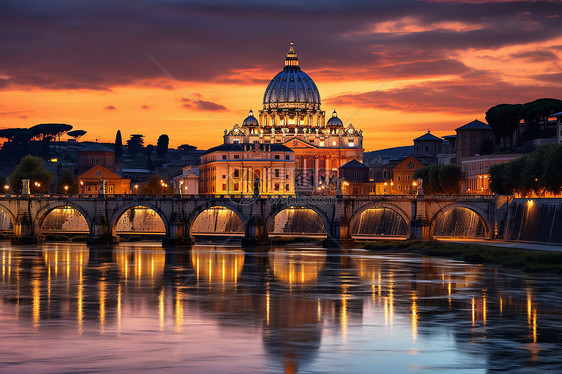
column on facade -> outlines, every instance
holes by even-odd
[[[308,185],[308,181],[307,162],[307,158],[304,156],[302,156],[302,168],[301,173],[302,179],[301,179],[303,187]]]
[[[273,175],[272,176],[273,171],[272,167],[269,167],[268,170],[268,179],[267,177],[268,188],[271,194],[273,190],[273,183],[272,185],[273,177],[272,179]]]
[[[314,176],[314,184],[313,188],[316,189],[318,185],[319,179],[319,158],[317,157],[315,157]]]

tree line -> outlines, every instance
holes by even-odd
[[[492,107],[486,112],[485,119],[492,129],[494,133],[497,146],[503,142],[503,147],[507,149],[507,142],[512,149],[514,138],[519,140],[523,137],[527,140],[535,139],[539,137],[542,129],[544,138],[548,136],[548,119],[553,113],[562,112],[562,100],[547,98],[541,98],[524,104],[499,104]],[[519,134],[519,128],[522,120],[525,124],[524,134]]]
[[[532,152],[510,162],[491,166],[490,171],[490,187],[492,192],[500,194],[511,194],[515,192],[519,193],[524,196],[534,193],[539,196],[547,192],[555,194],[562,192],[562,145],[558,144],[548,144],[537,148]]]

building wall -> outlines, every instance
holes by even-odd
[[[462,165],[463,158],[472,157],[481,152],[482,145],[488,142],[494,142],[494,135],[492,129],[470,129],[466,130],[457,130],[457,139],[456,143],[457,151],[456,150],[457,158],[457,164]]]
[[[246,151],[218,151],[209,153],[202,156],[199,171],[199,194],[225,195],[250,195],[254,193],[254,182],[256,178],[260,178],[260,195],[295,194],[295,166],[294,153],[285,151],[256,153],[250,150]]]
[[[523,156],[520,154],[499,154],[497,155],[488,155],[471,157],[465,158],[462,162],[461,168],[464,178],[464,182],[461,189],[462,193],[475,194],[487,194],[491,193],[490,188],[490,179],[489,170],[492,165],[506,163]]]

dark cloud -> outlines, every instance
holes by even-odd
[[[0,75],[11,78],[0,80],[0,86],[21,86],[54,89],[78,89],[111,90],[113,86],[155,81],[157,86],[173,90],[175,85],[148,56],[147,51],[175,78],[181,80],[260,84],[281,69],[288,41],[295,39],[302,66],[308,71],[325,71],[334,79],[343,79],[352,71],[380,71],[380,75],[386,74],[414,56],[399,72],[404,75],[418,71],[421,76],[434,76],[444,67],[444,74],[459,73],[465,68],[453,58],[460,51],[547,41],[562,35],[562,25],[559,21],[560,10],[548,2],[427,2],[411,0],[383,1],[275,1],[263,3],[247,0],[234,3],[225,1],[160,1],[148,2],[125,0],[117,2],[107,0],[71,2],[59,0],[22,2],[18,0],[4,0],[0,14],[0,35],[4,35],[0,48]],[[405,30],[391,33],[378,30],[376,26],[390,22]],[[258,79],[244,73],[257,69],[263,72]]]
[[[141,105],[140,108],[146,110],[150,109],[151,107],[147,105]]]
[[[534,62],[557,61],[558,59],[557,55],[551,51],[545,50],[536,50],[528,51],[516,53],[512,54],[511,57],[516,58],[520,58],[529,61]]]
[[[556,84],[559,88],[562,84],[562,73],[546,73],[548,74],[543,74],[535,76],[534,78],[541,81]],[[554,97],[560,97],[560,88],[559,93]]]
[[[112,105],[108,105],[110,106],[107,106],[103,109],[108,110],[116,110],[116,107]]]
[[[387,109],[408,112],[439,112],[457,114],[466,114],[470,113],[481,114],[495,104],[507,102],[512,103],[523,103],[534,100],[540,97],[559,97],[560,89],[554,86],[549,88],[537,86],[518,86],[498,80],[476,81],[469,79],[460,79],[456,81],[442,82],[425,82],[387,90],[345,94],[327,98],[324,103],[331,105],[350,105],[359,108],[368,108]]]
[[[193,110],[216,111],[223,111],[228,110],[228,108],[220,104],[209,101],[203,100],[194,100],[186,98],[181,98],[177,100],[182,103],[182,108]]]

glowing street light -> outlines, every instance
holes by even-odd
[[[7,193],[9,189],[9,185],[5,184],[7,185],[4,185],[4,188]]]
[[[69,187],[70,186],[66,185],[64,186],[65,194],[67,194]]]
[[[138,187],[140,187],[136,184],[135,183],[134,188],[136,195],[138,192]]]

